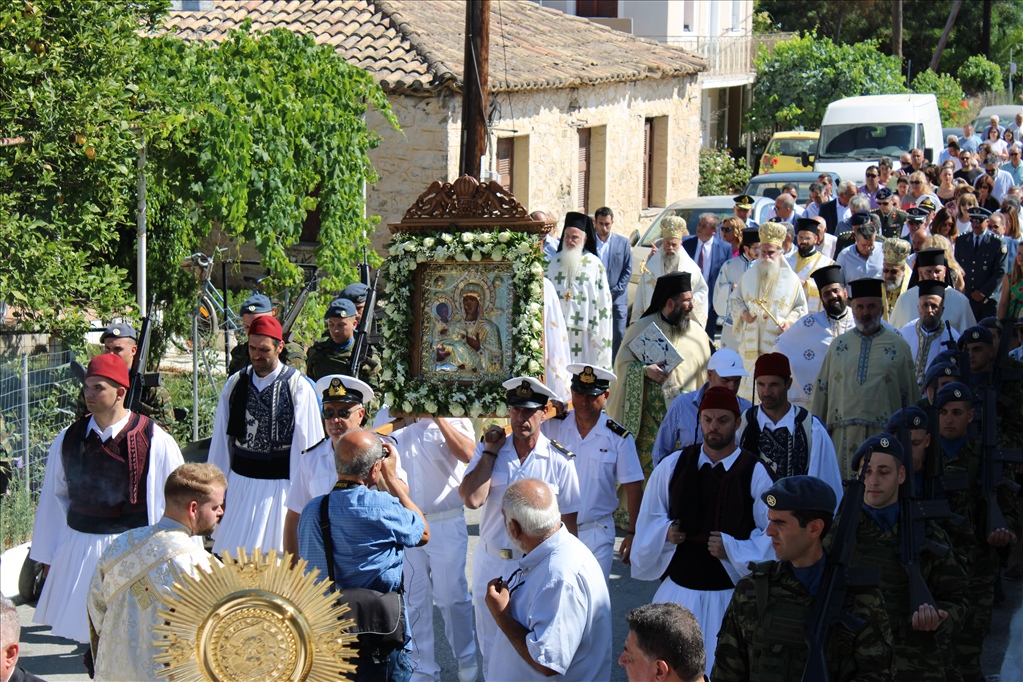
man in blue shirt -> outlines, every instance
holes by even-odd
[[[394,448],[391,444],[384,445],[376,434],[365,430],[355,430],[343,435],[334,452],[339,481],[328,495],[328,511],[333,552],[334,576],[337,586],[344,588],[366,588],[386,593],[401,589],[404,548],[425,545],[429,539],[429,529],[424,516],[399,482],[395,466]],[[389,652],[361,650],[354,662],[357,668],[353,681],[371,681],[406,682],[412,673],[408,658],[410,636],[406,616],[406,646]],[[308,561],[310,570],[318,569],[326,576],[328,569],[320,523],[321,496],[308,502],[299,519],[298,536],[300,557]],[[378,490],[369,490],[374,484]]]

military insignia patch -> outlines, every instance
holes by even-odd
[[[879,442],[882,447],[889,447],[890,443],[890,441],[886,438],[881,438]]]
[[[777,503],[776,497],[772,495],[768,495],[766,498],[766,504],[770,507],[774,507]]]

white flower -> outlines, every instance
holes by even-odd
[[[454,259],[457,261],[462,262],[466,262],[469,260],[468,259],[463,252],[459,251],[454,254]]]
[[[507,243],[511,237],[511,233],[507,231],[502,231],[498,236],[498,241],[502,243]]]
[[[436,403],[431,401],[427,401],[424,406],[425,411],[430,414],[437,414],[438,410],[438,407]]]
[[[418,265],[417,261],[413,259],[409,259],[406,263],[406,268],[410,271],[414,271]]]
[[[423,242],[424,248],[430,249],[434,247],[436,243],[435,239],[431,237],[427,237]]]
[[[468,244],[473,242],[475,238],[475,234],[471,232],[461,232],[461,238],[462,242]]]
[[[402,408],[405,413],[410,414],[413,412],[413,408],[410,402],[406,401],[405,400],[402,404]]]
[[[508,412],[507,407],[505,403],[500,403],[496,406],[495,413],[497,416],[502,418],[508,416]]]
[[[479,402],[474,402],[470,408],[469,412],[471,417],[476,418],[483,412],[483,409]]]
[[[538,341],[534,339],[530,342],[529,346],[531,350],[536,351],[540,350],[540,345]],[[385,378],[386,380],[386,377],[382,377]]]
[[[493,235],[490,233],[484,233],[480,235],[479,240],[484,243],[490,243],[493,239]]]
[[[442,235],[441,233],[441,238],[445,243],[449,243],[453,240],[453,236],[451,234],[447,233],[443,233]]]
[[[539,363],[535,360],[530,360],[528,365],[530,373],[536,373],[540,371]]]
[[[538,263],[534,262],[530,269],[531,274],[538,277],[542,276],[544,274],[544,270],[542,266]]]
[[[384,396],[384,399],[387,404],[394,404],[395,400],[395,395],[391,392],[386,392]]]
[[[449,411],[452,416],[456,417],[460,417],[464,415],[465,411],[461,404],[455,403],[451,403],[449,406]]]
[[[473,251],[471,258],[472,261],[477,261],[477,262],[482,260],[482,254],[478,251]]]
[[[407,252],[411,252],[416,250],[416,245],[413,241],[408,241],[403,244],[403,249]]]

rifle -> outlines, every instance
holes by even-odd
[[[839,524],[835,531],[835,539],[828,554],[817,597],[804,629],[804,638],[808,646],[808,657],[802,678],[802,682],[829,682],[829,677],[826,656],[827,640],[833,626],[839,624],[856,634],[866,627],[865,622],[843,610],[847,587],[877,585],[880,578],[879,566],[848,566],[854,548],[865,488],[864,479],[873,452],[869,451],[864,456],[860,475],[843,482],[845,493],[840,512]]]
[[[353,345],[346,373],[350,377],[358,378],[358,372],[363,360],[369,349],[369,335],[372,325],[376,300],[376,291],[380,273],[378,269],[369,288],[363,313],[354,335]]]
[[[922,496],[924,500],[947,500],[947,492],[953,492],[964,491],[968,489],[968,476],[964,473],[951,475],[944,472],[942,447],[941,449],[939,412],[932,403],[927,409],[930,443],[925,455],[923,470],[923,485]],[[965,518],[960,515],[950,512],[949,518],[953,524],[958,525],[965,522]]]
[[[310,294],[316,291],[317,285],[320,278],[323,274],[321,270],[316,269],[309,278],[287,313],[281,321],[283,335],[283,339],[286,343],[291,341],[291,330],[298,319]]]
[[[139,412],[145,387],[146,388],[159,385],[160,381],[159,373],[153,373],[147,374],[146,370],[150,348],[153,322],[153,315],[155,307],[155,294],[151,299],[149,310],[144,318],[139,334],[138,347],[133,368],[131,373],[130,384],[124,400],[125,407],[134,412]]]

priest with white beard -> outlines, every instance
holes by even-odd
[[[959,332],[953,328],[946,329],[943,323],[944,301],[947,288],[944,282],[937,280],[927,280],[919,283],[918,310],[919,317],[901,328],[900,333],[910,347],[918,383],[923,389],[923,381],[931,362],[944,349],[942,343],[950,338],[953,343],[959,340]]]
[[[788,232],[780,223],[766,223],[760,227],[760,249],[757,262],[740,279],[738,287],[730,294],[729,303],[737,347],[749,376],[744,377],[739,393],[744,396],[753,394],[753,372],[758,356],[773,351],[778,337],[807,312],[806,299],[798,277],[789,267],[782,265],[782,245]]]
[[[559,249],[548,266],[547,277],[554,284],[563,314],[568,334],[569,363],[580,363],[603,368],[610,368],[612,361],[612,324],[611,293],[607,281],[605,269],[597,253],[595,229],[591,218],[582,213],[568,212]]]
[[[667,216],[661,220],[661,242],[659,250],[648,258],[640,268],[641,275],[635,293],[630,323],[635,323],[644,315],[651,302],[656,283],[660,276],[676,272],[690,272],[694,306],[691,316],[701,327],[706,327],[710,295],[709,288],[700,268],[682,247],[682,238],[688,234],[686,221],[680,216]]]

